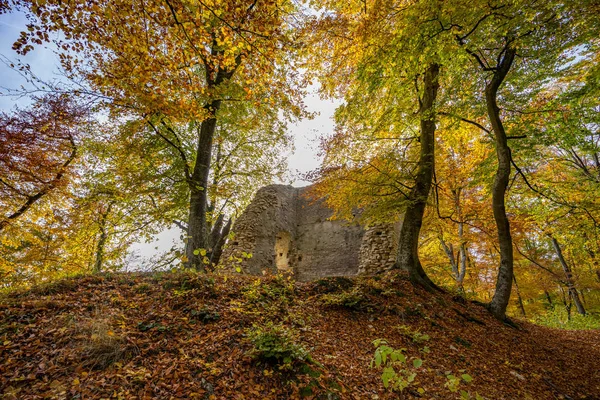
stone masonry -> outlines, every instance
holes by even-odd
[[[366,227],[346,221],[329,220],[333,213],[331,209],[327,208],[323,200],[312,200],[306,195],[310,187],[299,188],[283,185],[270,185],[260,189],[251,203],[236,221],[232,230],[234,235],[224,252],[222,260],[227,267],[240,267],[245,273],[260,274],[264,271],[292,273],[297,280],[305,281],[332,276],[350,276],[360,274],[375,274],[391,267],[395,261],[399,224],[382,224]],[[252,258],[242,257],[242,253],[251,254]]]

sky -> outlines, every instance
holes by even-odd
[[[316,169],[320,163],[318,155],[319,138],[333,132],[334,124],[332,118],[336,107],[339,103],[329,100],[324,100],[319,97],[315,86],[304,99],[308,111],[318,113],[312,120],[306,119],[289,126],[289,132],[293,136],[295,150],[288,156],[288,171],[292,179],[292,185],[297,187],[306,186],[309,182],[302,180],[301,175]],[[12,49],[12,45],[19,36],[20,32],[25,29],[27,21],[23,14],[0,14],[0,57],[12,61],[17,59],[16,54]],[[34,74],[46,81],[58,80],[58,57],[51,49],[39,47],[27,55],[23,60],[29,64]],[[180,229],[169,229],[157,235],[157,241],[150,243],[138,243],[131,248],[144,258],[170,249],[174,243],[179,242]],[[4,63],[0,63],[0,93],[5,94],[4,88],[18,89],[22,85],[28,85],[23,77]],[[25,97],[19,99],[12,96],[0,96],[0,110],[8,111],[16,105],[26,105],[28,101]]]

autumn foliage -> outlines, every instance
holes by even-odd
[[[27,86],[1,90],[31,104],[0,112],[0,290],[15,296],[0,302],[3,365],[0,391],[10,398],[79,397],[282,398],[373,398],[393,396],[381,388],[376,371],[366,369],[377,338],[398,361],[404,345],[411,354],[404,361],[424,358],[430,366],[417,381],[432,398],[447,398],[440,390],[461,382],[442,380],[453,369],[468,369],[478,392],[489,398],[596,398],[600,392],[593,363],[597,333],[550,330],[525,321],[561,328],[597,328],[600,309],[600,97],[599,8],[595,0],[364,0],[314,0],[306,3],[289,0],[0,0],[0,16],[23,13],[28,21],[14,41],[12,57],[1,59],[25,78]],[[321,166],[304,177],[314,182],[311,192],[333,209],[333,218],[361,224],[397,224],[398,255],[392,270],[379,276],[297,283],[279,276],[262,279],[228,275],[219,258],[233,236],[235,221],[259,187],[288,179],[286,157],[294,145],[292,123],[309,116],[303,100],[309,87],[338,102],[332,131],[320,139]],[[57,81],[45,82],[33,73],[25,58],[45,45],[55,52],[60,73]],[[140,261],[130,248],[170,228],[180,237],[170,250]],[[430,334],[432,354],[425,356],[406,338],[416,332]],[[111,275],[115,271],[181,269],[186,273]],[[395,387],[401,396],[422,396],[419,390],[403,382]],[[265,275],[276,271],[276,265],[265,265]],[[415,377],[411,369],[395,376]]]

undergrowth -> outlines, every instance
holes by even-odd
[[[585,330],[596,329],[600,329],[600,317],[596,315],[588,314],[584,316],[580,314],[572,312],[569,319],[567,311],[563,308],[555,308],[554,310],[550,310],[544,314],[536,316],[531,321],[537,324],[553,328]]]
[[[309,353],[299,342],[299,333],[293,330],[280,324],[275,324],[272,322],[268,322],[262,326],[255,325],[246,331],[247,339],[253,346],[248,354],[253,358],[264,362],[276,365],[282,370],[290,370],[299,365],[313,362]]]

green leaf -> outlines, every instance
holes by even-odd
[[[381,365],[382,361],[381,353],[378,349],[375,354],[375,364],[378,368]]]
[[[421,367],[423,363],[422,359],[417,358],[413,360],[413,365],[416,369],[417,368]]]
[[[473,379],[470,375],[466,374],[462,374],[461,377],[466,383],[470,383]]]
[[[385,388],[389,388],[389,383],[390,381],[396,374],[393,368],[391,367],[386,367],[383,372],[381,376],[381,378],[383,382]]]

